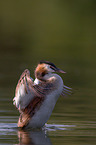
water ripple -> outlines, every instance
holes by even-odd
[[[10,134],[11,131],[12,136],[14,133],[17,134],[15,133],[17,129],[17,124],[15,123],[0,123],[0,135],[6,135]]]
[[[50,131],[63,130],[69,130],[77,126],[75,125],[66,125],[52,124],[45,124],[45,126],[46,130]]]

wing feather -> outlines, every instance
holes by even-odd
[[[28,69],[26,69],[22,74],[20,77],[20,78],[16,87],[15,96],[13,100],[13,104],[17,107],[19,111],[24,110],[25,108],[30,102],[34,97],[38,97],[42,98],[46,96],[46,94],[50,93],[50,91],[55,89],[54,85],[52,84],[54,83],[48,82],[47,83],[45,82],[40,83],[37,85],[38,84],[34,84],[33,80],[30,76],[30,73]]]
[[[13,104],[20,110],[24,109],[28,104],[30,101],[34,96],[34,92],[32,93],[31,94],[30,89],[28,84],[30,81],[30,84],[33,84],[33,80],[30,76],[30,73],[28,69],[26,69],[22,74],[20,77],[20,78],[16,87],[15,94],[15,96],[13,100]]]
[[[61,95],[62,96],[68,96],[72,94],[72,88],[68,87],[64,85],[63,84],[63,89]]]

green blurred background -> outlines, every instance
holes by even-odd
[[[93,125],[89,123],[93,121],[96,127],[96,0],[39,0],[35,1],[29,0],[0,0],[0,122],[6,122],[8,125],[8,122],[17,123],[18,118],[19,114],[16,110],[12,103],[14,95],[16,84],[22,72],[27,68],[31,71],[31,75],[34,79],[34,70],[37,64],[41,60],[47,60],[52,62],[62,69],[67,72],[65,75],[61,75],[66,85],[73,88],[73,94],[71,97],[65,98],[60,97],[53,112],[51,117],[48,122],[58,124],[74,124],[78,126],[87,125],[86,130],[94,136],[95,136],[94,140],[88,137],[82,138],[89,143],[88,141],[89,139],[92,144],[93,140],[96,144],[96,131]],[[63,136],[67,133],[76,136],[80,135],[80,129],[75,130],[70,132],[62,132]],[[62,144],[67,140],[61,139],[56,138],[52,141],[56,144],[56,141]],[[87,134],[83,127],[81,131],[83,137],[90,134]],[[81,143],[78,137],[77,144]],[[70,142],[72,145],[72,137]]]
[[[96,30],[96,0],[67,0],[69,1],[61,0],[45,0],[37,1],[25,0],[21,1],[15,0],[16,1],[8,0],[1,0],[0,3],[0,89],[1,93],[0,97],[4,96],[5,98],[9,99],[9,108],[13,110],[12,99],[14,95],[15,87],[20,75],[25,68],[29,68],[34,79],[34,74],[33,72],[39,60],[48,60],[54,63],[63,70],[67,72],[67,75],[62,75],[65,84],[73,88],[74,92],[73,96],[70,98],[64,100],[62,105],[62,97],[55,109],[56,112],[70,112],[70,111],[78,113],[87,113],[86,118],[90,120],[90,115],[87,114],[93,114],[93,120],[95,120],[94,115],[94,110],[96,114],[96,96],[96,90],[95,92],[96,84]],[[66,108],[59,108],[60,104]],[[4,103],[0,107],[4,107]],[[8,107],[6,104],[6,109]]]

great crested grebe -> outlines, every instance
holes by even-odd
[[[52,63],[48,61],[40,61],[40,62],[37,66],[35,72],[35,81],[30,77],[30,73],[28,69],[25,70],[20,77],[20,78],[16,87],[15,96],[13,100],[13,103],[16,107],[19,110],[20,114],[19,120],[17,126],[22,128],[25,127],[40,128],[44,126],[44,125],[48,120],[52,112],[57,100],[58,99],[60,95],[64,96],[68,94],[71,94],[71,88],[68,87],[63,84],[63,81],[61,77],[53,72],[56,72],[65,73],[64,71],[58,68]]]

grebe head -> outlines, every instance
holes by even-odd
[[[54,72],[67,73],[62,70],[58,68],[52,63],[48,61],[40,61],[40,62],[36,68],[35,73],[35,77],[40,80],[45,81],[50,77],[50,73],[51,74]]]

